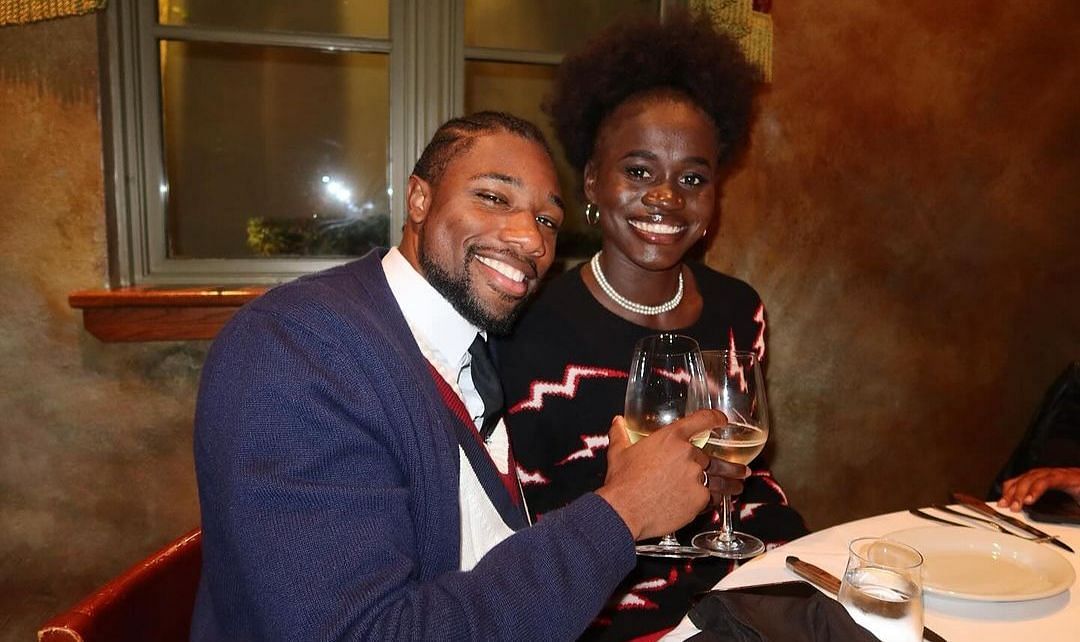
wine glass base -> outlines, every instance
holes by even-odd
[[[705,552],[711,556],[727,559],[746,559],[762,554],[765,550],[765,544],[757,538],[743,533],[734,532],[732,540],[727,542],[721,540],[722,531],[707,531],[694,536],[692,542],[695,548]]]
[[[676,559],[695,559],[709,556],[711,552],[691,546],[658,544],[648,544],[644,545],[637,545],[635,548],[638,555],[648,557],[654,557]]]

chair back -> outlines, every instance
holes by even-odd
[[[162,642],[188,642],[191,620],[200,575],[201,557],[201,530],[196,528],[129,569],[68,610],[50,619],[38,631],[38,642],[119,642],[150,640]]]

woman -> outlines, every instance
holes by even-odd
[[[679,14],[664,23],[619,23],[561,64],[547,108],[571,163],[583,173],[587,220],[601,229],[602,250],[589,262],[560,276],[546,287],[510,336],[499,345],[511,438],[530,512],[538,517],[603,484],[606,462],[606,434],[612,416],[622,411],[631,351],[638,338],[665,329],[691,335],[706,349],[735,348],[765,353],[763,308],[757,293],[746,283],[685,260],[716,220],[716,204],[723,176],[747,140],[756,75],[733,42],[716,32],[708,21]],[[584,637],[588,639],[629,639],[670,629],[687,612],[693,594],[711,588],[733,565],[714,558],[692,561],[639,558],[639,565]],[[754,466],[735,507],[742,515],[741,527],[772,544],[805,534],[805,526],[767,470]],[[709,513],[678,534],[684,543],[696,532],[715,528]]]

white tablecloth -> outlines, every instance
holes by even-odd
[[[951,642],[1035,642],[1080,641],[1080,586],[1075,583],[1070,590],[1045,599],[1016,602],[979,602],[951,599],[925,594],[925,624]],[[879,536],[902,529],[934,525],[930,522],[901,511],[841,524],[790,542],[744,564],[717,584],[717,589],[772,583],[799,579],[785,567],[785,556],[793,555],[819,566],[838,577],[842,575],[846,563],[848,542],[856,537]],[[1059,537],[1076,551],[1080,551],[1080,527],[1074,526],[1028,522],[1043,530]],[[686,617],[674,630],[662,638],[661,642],[681,641],[697,633],[698,629]],[[1046,544],[1069,560],[1080,579],[1080,556]]]

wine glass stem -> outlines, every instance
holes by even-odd
[[[723,499],[722,518],[722,525],[721,532],[718,538],[721,542],[729,543],[734,541],[732,520],[733,518],[733,500],[731,495],[724,495]]]
[[[659,546],[668,547],[678,547],[679,543],[673,534],[664,535],[658,543]]]

